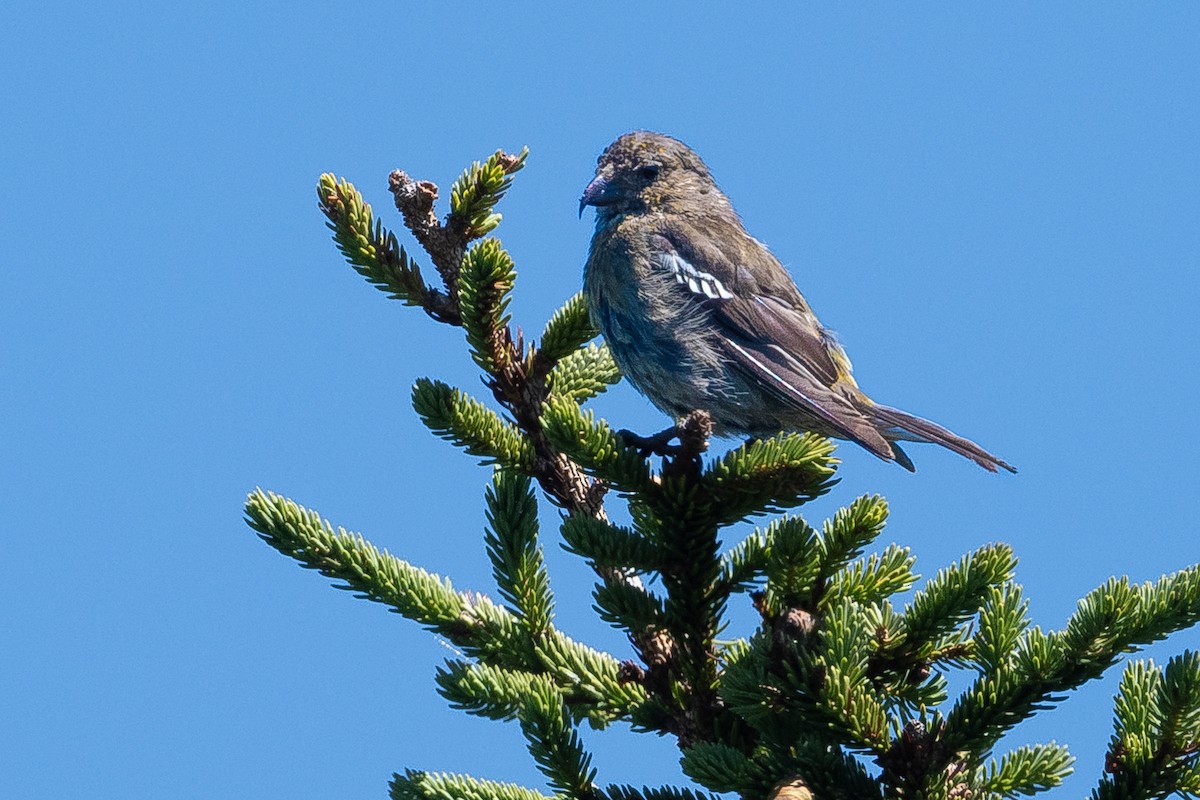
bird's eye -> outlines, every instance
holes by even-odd
[[[637,172],[638,176],[646,180],[653,180],[659,175],[660,167],[656,165],[646,165],[638,168]]]

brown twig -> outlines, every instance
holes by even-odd
[[[457,306],[457,286],[461,263],[468,241],[466,227],[454,217],[448,217],[446,226],[441,224],[434,213],[434,203],[438,197],[438,186],[432,182],[415,180],[398,168],[388,175],[389,191],[393,194],[395,206],[402,216],[404,223],[430,257],[442,278],[450,300]]]

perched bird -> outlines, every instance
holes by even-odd
[[[916,471],[897,441],[937,443],[992,471],[1016,469],[979,446],[930,421],[873,402],[856,384],[849,359],[830,331],[823,327],[782,265],[762,243],[751,237],[700,157],[682,142],[661,134],[639,131],[620,136],[600,156],[596,173],[580,200],[580,215],[588,205],[597,208],[596,226],[584,272],[584,286],[592,314],[624,376],[660,409],[677,419],[698,408],[709,412],[719,435],[766,437],[785,430],[805,430],[855,442],[877,456]]]

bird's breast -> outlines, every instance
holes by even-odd
[[[728,370],[713,339],[714,329],[709,308],[678,283],[676,276],[662,266],[660,259],[648,249],[617,235],[601,237],[598,231],[585,271],[585,291],[594,321],[601,330],[615,360],[631,383],[663,410],[676,416],[707,405],[714,393],[731,392]]]

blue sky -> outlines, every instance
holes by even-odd
[[[1022,469],[1018,476],[992,476],[941,449],[912,446],[916,476],[845,446],[839,487],[807,512],[816,520],[867,491],[886,494],[894,511],[883,539],[913,546],[925,575],[990,540],[1013,544],[1036,623],[1060,627],[1081,595],[1115,573],[1146,580],[1200,561],[1196,530],[1200,305],[1200,11],[1193,5],[868,6],[785,10],[763,3],[702,12],[683,4],[652,3],[624,13],[579,7],[546,13],[495,4],[276,4],[66,4],[8,9],[0,26],[0,153],[9,196],[0,224],[0,513],[7,527],[0,597],[0,796],[29,798],[384,797],[389,774],[410,766],[541,785],[516,728],[452,713],[433,692],[432,671],[451,652],[412,624],[330,587],[262,545],[240,521],[243,496],[257,485],[285,494],[465,588],[488,589],[489,569],[480,539],[484,470],[423,430],[408,406],[412,381],[427,374],[475,391],[480,385],[457,332],[387,300],[340,262],[314,203],[317,174],[328,170],[353,180],[395,228],[385,177],[396,166],[446,187],[464,166],[500,147],[532,153],[508,198],[499,234],[521,270],[514,317],[532,333],[578,285],[592,222],[576,219],[576,203],[603,146],[625,130],[648,127],[682,137],[703,155],[754,235],[769,244],[853,357],[860,384],[878,400],[930,417],[980,442]],[[1060,711],[1022,726],[1008,743],[1055,739],[1072,747],[1079,772],[1057,796],[1081,796],[1096,782],[1109,732],[1116,672],[1072,695]],[[657,783],[679,775],[673,745],[616,731],[589,735],[602,782]],[[626,643],[591,616],[588,571],[558,549],[547,509],[548,553],[565,631],[625,656]],[[619,426],[656,431],[665,420],[625,385],[593,404]],[[1160,660],[1200,641],[1192,630],[1150,650]]]

